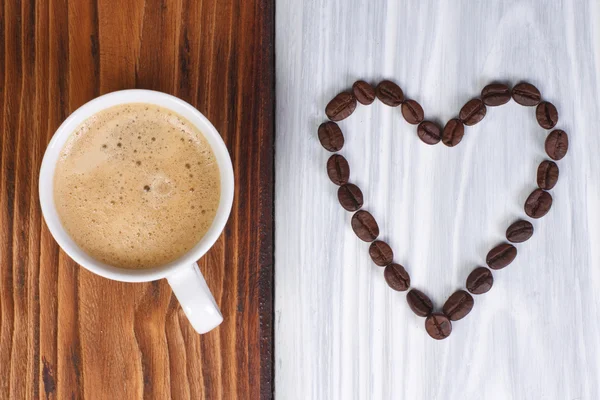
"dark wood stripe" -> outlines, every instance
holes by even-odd
[[[36,79],[25,79],[24,84],[24,94],[21,111],[21,133],[18,146],[18,178],[23,185],[23,191],[16,187],[15,194],[22,204],[23,231],[24,235],[22,245],[27,255],[23,260],[23,273],[25,277],[26,294],[23,319],[27,331],[26,358],[26,396],[35,398],[39,397],[38,385],[39,379],[39,327],[38,323],[39,315],[39,299],[37,282],[39,277],[40,226],[41,214],[37,203],[38,169],[41,157],[41,152],[39,144],[34,135],[29,134],[27,127],[31,125],[32,117],[35,113],[36,87]],[[35,77],[36,53],[36,3],[24,2],[22,6],[23,24],[23,72],[26,77]]]
[[[258,209],[264,212],[257,224],[258,259],[256,263],[259,267],[258,276],[258,299],[260,335],[259,339],[261,360],[260,365],[260,399],[269,399],[274,397],[274,378],[275,374],[274,363],[274,340],[275,336],[274,317],[274,222],[274,196],[265,196],[266,193],[274,193],[275,171],[275,150],[274,135],[261,138],[258,153],[261,173],[257,196],[259,200]],[[253,65],[270,65],[270,69],[256,69],[256,86],[261,88],[255,101],[258,105],[257,110],[257,131],[274,132],[275,110],[275,59],[273,38],[275,37],[275,6],[273,0],[261,0],[256,3],[255,11],[257,16],[262,15],[264,23],[257,26],[258,33],[256,37],[261,38]]]
[[[16,398],[25,398],[28,394],[28,387],[18,383],[23,380],[31,380],[31,372],[28,368],[28,347],[30,339],[28,325],[28,302],[27,267],[30,256],[28,249],[30,184],[29,161],[27,154],[29,138],[26,131],[26,116],[31,115],[30,106],[32,101],[30,80],[24,78],[21,82],[19,103],[14,115],[16,124],[15,165],[14,175],[15,179],[13,197],[14,210],[13,221],[13,274],[14,328],[11,360],[11,397]],[[17,12],[20,16],[21,58],[20,72],[24,77],[31,73],[28,64],[34,65],[31,54],[33,39],[30,34],[33,22],[27,9],[28,5],[20,2]]]
[[[18,387],[16,374],[19,370],[20,360],[13,359],[16,351],[13,344],[16,314],[14,296],[15,292],[14,281],[14,207],[15,173],[15,157],[20,105],[22,94],[22,60],[21,11],[20,1],[4,3],[5,51],[5,68],[3,122],[2,158],[0,176],[0,247],[0,273],[2,289],[0,295],[2,303],[2,324],[0,334],[0,357],[3,361],[0,365],[0,376],[5,377],[0,382],[0,398],[8,398],[12,395],[22,393],[23,389]],[[19,18],[8,18],[9,14]]]

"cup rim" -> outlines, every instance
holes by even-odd
[[[161,92],[143,89],[126,89],[105,94],[89,101],[70,114],[55,132],[44,153],[39,174],[39,197],[43,217],[50,232],[64,252],[81,266],[94,273],[110,279],[126,282],[144,282],[165,278],[178,270],[194,263],[212,247],[222,233],[231,212],[234,194],[234,178],[232,162],[223,139],[209,120],[199,111],[188,103],[174,96]],[[59,155],[67,140],[81,123],[91,116],[107,108],[125,103],[148,103],[166,108],[182,116],[198,128],[209,143],[215,155],[220,172],[221,190],[217,212],[208,231],[196,245],[181,257],[164,265],[145,269],[129,269],[112,266],[95,259],[79,248],[64,228],[56,211],[53,192],[54,174]]]

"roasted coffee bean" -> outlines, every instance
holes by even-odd
[[[320,125],[318,129],[318,136],[321,143],[323,147],[327,150],[331,152],[336,152],[342,149],[344,142],[344,138],[341,130],[338,125],[334,122],[325,122]]]
[[[545,129],[551,129],[557,124],[558,120],[558,112],[556,108],[552,103],[544,101],[544,102],[539,103],[536,109],[536,118],[540,126]]]
[[[375,89],[368,83],[364,81],[360,80],[353,84],[352,90],[354,95],[358,102],[364,105],[369,105],[373,103],[375,99]]]
[[[357,103],[356,99],[352,93],[346,92],[342,92],[330,101],[326,107],[326,114],[329,119],[333,121],[340,121],[350,116],[354,111],[356,109]]]
[[[499,106],[507,103],[511,98],[511,93],[509,87],[506,85],[498,83],[494,83],[488,85],[484,87],[481,93],[481,97],[484,103],[488,106]]]
[[[369,248],[369,253],[374,263],[379,266],[386,266],[392,263],[393,259],[393,252],[390,246],[385,242],[377,240],[372,243]]]
[[[404,99],[404,94],[400,87],[395,83],[388,80],[383,80],[376,88],[376,95],[379,100],[383,103],[387,105],[392,107],[396,107],[400,105]]]
[[[451,322],[448,317],[441,313],[433,313],[426,318],[425,324],[425,328],[427,332],[433,339],[440,340],[447,338],[451,334],[452,330],[452,326]]]
[[[407,122],[414,125],[418,124],[423,121],[424,117],[424,112],[422,108],[419,103],[414,100],[407,100],[402,103],[401,108],[401,112],[403,116]]]
[[[481,99],[476,98],[467,102],[461,109],[459,113],[459,118],[465,125],[470,126],[474,125],[479,122],[485,117],[487,110],[486,106]]]
[[[456,118],[455,118],[448,121],[445,126],[442,135],[442,141],[446,146],[453,147],[457,145],[462,139],[464,135],[464,126],[463,122]]]
[[[489,267],[495,270],[504,268],[510,264],[515,258],[517,254],[517,249],[512,245],[507,243],[503,243],[490,250],[486,258],[486,262]]]
[[[411,309],[415,314],[419,316],[424,317],[430,314],[433,309],[433,305],[429,297],[422,292],[416,289],[413,289],[408,292],[407,297],[407,301]]]
[[[523,220],[518,220],[512,224],[507,228],[506,235],[507,240],[513,243],[520,243],[524,242],[529,239],[533,235],[534,231],[534,227],[529,221]]]
[[[474,294],[481,294],[485,293],[489,291],[493,285],[493,277],[492,272],[488,269],[484,267],[477,267],[470,273],[468,277],[466,282],[466,286],[469,291]]]
[[[395,263],[386,266],[384,272],[384,277],[389,286],[394,290],[399,291],[403,291],[407,290],[410,286],[410,276],[402,265]]]
[[[367,211],[361,210],[354,214],[351,221],[351,225],[356,235],[362,240],[366,242],[372,242],[378,237],[379,233],[379,228],[377,223],[373,216]]]
[[[515,101],[519,104],[526,106],[534,106],[538,104],[541,99],[541,95],[538,89],[534,86],[525,82],[517,84],[512,91],[512,96]]]
[[[535,189],[530,195],[527,199],[524,207],[526,214],[532,218],[540,218],[547,214],[551,207],[552,203],[552,196],[547,192],[541,189]]]
[[[548,136],[545,142],[545,149],[548,156],[554,160],[559,160],[563,158],[566,154],[568,149],[568,135],[562,130],[553,130]]]
[[[443,307],[443,311],[446,316],[452,321],[456,321],[461,319],[465,317],[472,309],[474,304],[474,300],[472,296],[467,292],[463,290],[458,290],[449,297],[445,303]]]
[[[439,142],[441,138],[441,130],[438,125],[432,122],[428,121],[424,121],[419,124],[417,129],[417,133],[420,139],[425,143],[429,145],[433,145]]]
[[[350,168],[348,163],[346,159],[342,156],[338,154],[333,154],[327,162],[327,173],[331,181],[335,184],[340,186],[348,183],[350,172]]]
[[[538,187],[545,190],[549,190],[553,188],[557,182],[559,175],[559,169],[556,163],[552,161],[546,160],[539,164],[537,172],[537,181]]]
[[[345,184],[340,186],[338,190],[338,199],[343,208],[349,211],[356,211],[360,209],[363,205],[363,196],[362,192],[359,187],[353,184]]]

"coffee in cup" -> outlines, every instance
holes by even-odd
[[[210,228],[219,206],[220,196],[220,172],[213,150],[197,127],[175,112],[157,105],[141,103],[125,103],[102,110],[88,118],[74,130],[61,150],[54,174],[54,202],[60,221],[71,238],[88,255],[106,264],[121,268],[135,269],[148,268],[164,265],[181,257],[197,244]]]

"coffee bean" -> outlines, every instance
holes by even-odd
[[[426,318],[425,324],[425,328],[427,332],[433,339],[440,340],[447,338],[451,334],[452,330],[452,325],[449,319],[444,314],[440,313],[433,313]]]
[[[427,295],[417,289],[413,289],[407,293],[407,301],[411,309],[415,314],[419,316],[424,317],[428,315],[432,312],[433,308],[432,302]]]
[[[335,184],[340,186],[348,183],[350,172],[350,168],[348,163],[346,159],[342,156],[338,154],[333,154],[327,162],[327,173],[331,181]]]
[[[376,95],[379,100],[383,103],[387,105],[392,107],[396,107],[400,105],[404,99],[403,91],[401,89],[397,84],[388,80],[383,80],[376,88]]]
[[[541,189],[535,189],[530,195],[527,199],[524,207],[526,214],[532,218],[540,218],[547,214],[551,207],[552,203],[552,196],[547,192]]]
[[[344,138],[341,130],[338,125],[334,122],[325,122],[320,125],[318,129],[318,136],[321,143],[323,147],[327,150],[331,152],[335,152],[341,150],[344,144]]]
[[[558,120],[558,112],[556,108],[552,103],[544,101],[544,102],[539,103],[536,109],[536,118],[540,126],[545,129],[551,129],[557,124]]]
[[[369,105],[373,103],[375,99],[375,89],[368,83],[364,81],[360,80],[353,84],[352,90],[355,97],[361,104],[365,105]]]
[[[333,121],[340,121],[348,117],[353,113],[356,108],[357,104],[356,98],[354,97],[352,93],[346,92],[342,92],[330,101],[326,107],[326,114],[329,119]]]
[[[361,210],[354,214],[351,221],[351,225],[356,235],[362,240],[366,242],[372,242],[378,237],[379,233],[379,228],[377,223],[373,216],[367,211]]]
[[[338,190],[338,199],[343,208],[349,211],[356,211],[360,209],[363,205],[363,196],[362,192],[359,187],[353,184],[345,184],[340,186]]]
[[[467,292],[463,290],[458,290],[449,297],[445,303],[443,307],[443,311],[446,316],[452,321],[456,321],[461,319],[465,317],[472,309],[474,304],[474,300],[472,296]]]
[[[369,248],[369,253],[374,263],[379,266],[386,266],[392,263],[393,259],[393,252],[390,246],[385,242],[377,240],[372,243]]]
[[[402,265],[395,263],[393,263],[385,267],[384,273],[384,277],[389,286],[394,290],[399,291],[403,291],[407,290],[410,286],[410,276]]]
[[[553,188],[557,182],[559,175],[559,169],[556,163],[552,161],[546,160],[539,164],[537,172],[537,179],[538,187],[545,190],[549,190]]]
[[[506,232],[506,236],[507,240],[513,243],[520,243],[524,242],[530,238],[534,232],[534,228],[532,224],[528,221],[522,220],[518,220],[509,226]]]
[[[534,106],[538,104],[541,99],[541,95],[538,89],[534,86],[525,82],[517,84],[512,91],[512,96],[515,101],[519,104],[526,106]]]
[[[490,250],[486,258],[486,262],[489,267],[495,270],[504,268],[510,264],[515,258],[517,254],[517,249],[512,245],[507,243],[503,243]]]
[[[562,130],[553,130],[548,136],[545,142],[545,149],[548,156],[554,160],[559,160],[563,158],[566,154],[568,149],[568,135]]]
[[[459,113],[459,118],[465,125],[470,126],[474,125],[479,122],[485,117],[487,109],[485,105],[481,99],[476,98],[469,101],[462,107]]]
[[[403,116],[407,122],[414,125],[418,124],[423,121],[424,116],[424,112],[422,108],[419,103],[414,100],[407,100],[402,103],[401,108],[401,112]]]
[[[424,121],[419,124],[417,129],[417,133],[420,139],[425,143],[429,145],[433,145],[439,142],[441,138],[441,130],[438,125],[432,122],[428,121]]]
[[[498,83],[494,83],[486,86],[482,89],[481,95],[483,102],[488,106],[499,106],[505,104],[510,101],[511,95],[510,88],[506,85]]]
[[[470,273],[468,277],[466,282],[466,286],[469,291],[474,294],[481,294],[485,293],[489,291],[493,285],[493,277],[492,272],[488,269],[484,267],[477,267]]]
[[[464,135],[464,124],[459,119],[455,118],[448,121],[445,126],[442,135],[442,141],[446,146],[453,147],[457,145],[462,139]]]

